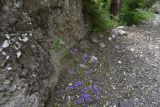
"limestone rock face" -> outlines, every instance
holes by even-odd
[[[49,51],[52,44],[57,38],[63,39],[68,47],[70,47],[74,45],[76,41],[80,39],[85,35],[83,15],[82,12],[82,0],[0,0],[0,107],[44,107],[49,96],[57,82],[60,71],[59,55],[53,50]]]

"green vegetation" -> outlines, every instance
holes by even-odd
[[[112,28],[112,27],[117,25],[118,24],[116,20],[112,19],[110,19],[109,8],[109,0],[86,0],[84,1],[85,7],[84,5],[85,9],[85,12],[89,15],[92,22],[92,32],[102,32],[106,30],[107,29]]]
[[[142,11],[143,17],[147,20],[149,20],[155,18],[155,15],[152,11],[148,10],[144,10]]]
[[[123,2],[121,6],[121,9],[118,15],[113,18],[111,18],[110,13],[110,0],[84,0],[84,4],[85,10],[84,10],[88,15],[90,18],[92,22],[92,32],[102,32],[107,30],[105,29],[109,29],[113,27],[121,24],[126,25],[130,25],[137,24],[143,20],[148,20],[154,18],[154,14],[150,11],[149,10],[149,9],[153,4],[156,0],[123,0]]]
[[[50,50],[54,50],[54,51],[58,52],[59,56],[60,54],[60,59],[61,63],[67,58],[68,54],[68,47],[65,43],[61,38],[59,38],[55,40],[52,44],[52,46]]]
[[[120,15],[120,22],[123,24],[128,25],[137,24],[141,21],[145,19],[149,19],[154,17],[153,13],[150,12],[152,11],[150,11],[146,8],[150,5],[148,5],[149,0],[125,0],[122,2],[124,2],[122,6],[121,12]],[[146,11],[141,11],[144,10]]]

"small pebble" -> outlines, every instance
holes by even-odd
[[[91,62],[97,62],[98,60],[98,58],[94,56],[91,56],[90,61]]]
[[[8,71],[12,70],[12,67],[8,67],[7,69]]]
[[[3,51],[0,53],[5,56],[8,55]]]
[[[7,55],[6,59],[8,60],[9,59],[9,55]]]
[[[129,49],[133,52],[134,52],[134,49],[133,48]]]
[[[100,43],[100,47],[103,48],[105,48],[105,44],[104,43]]]
[[[7,39],[10,39],[10,36],[7,34],[5,35]]]
[[[115,38],[117,36],[113,35],[112,34],[112,38]]]
[[[107,39],[111,41],[113,39],[110,37]]]
[[[78,65],[81,67],[79,68],[84,68],[84,69],[89,67],[83,64]]]
[[[17,57],[18,59],[21,55],[21,52],[19,52],[21,51],[17,52]]]
[[[2,46],[2,48],[6,48],[9,47],[9,44],[7,40],[6,39]]]
[[[124,29],[126,27],[122,26],[119,26],[116,28],[120,29]]]
[[[122,64],[122,62],[120,61],[117,62],[120,64]]]

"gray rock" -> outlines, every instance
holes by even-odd
[[[122,26],[118,26],[117,29],[124,29],[126,27]]]
[[[88,66],[83,64],[80,64],[79,67],[83,69],[89,68],[88,67]]]
[[[111,34],[117,36],[127,36],[128,35],[126,31],[119,29],[116,28],[112,29],[112,30]]]
[[[91,62],[97,62],[98,60],[98,58],[94,56],[91,56],[90,61]]]
[[[97,37],[91,37],[91,42],[94,43],[98,43],[98,41]]]
[[[82,7],[82,0],[0,0],[0,33],[5,34],[2,39],[1,35],[0,42],[0,75],[1,81],[11,80],[10,81],[9,87],[7,82],[4,83],[8,86],[0,86],[0,93],[5,95],[0,100],[0,106],[5,107],[49,107],[49,105],[53,105],[52,103],[53,101],[49,94],[53,92],[55,85],[57,84],[61,66],[60,67],[59,58],[57,54],[49,50],[53,42],[58,38],[62,38],[66,44],[65,45],[70,48],[79,40],[84,37],[86,31],[84,27],[85,26],[83,18]]]
[[[10,46],[9,45],[8,40],[5,40],[2,46],[2,48],[6,48]]]
[[[105,44],[104,43],[100,43],[100,48],[105,48]]]
[[[20,57],[22,53],[19,51],[15,54],[17,54],[17,58],[19,58]]]

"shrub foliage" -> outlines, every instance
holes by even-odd
[[[141,20],[146,19],[148,19],[148,16],[144,16],[147,15],[142,12],[144,11],[140,11],[145,9],[146,10],[150,7],[154,0],[123,0],[123,3],[120,15],[120,22],[122,22],[122,23],[127,25],[138,24]]]
[[[84,0],[84,6],[85,10],[84,11],[89,15],[92,22],[92,31],[95,32],[101,32],[105,31],[105,30],[110,28],[117,23],[115,22],[117,21],[110,19],[109,10],[109,0]]]
[[[109,12],[110,6],[110,0],[84,0],[84,11],[89,15],[92,22],[92,31],[97,32],[102,32],[114,26],[118,25],[118,23],[128,25],[137,24],[141,21],[145,19],[147,19],[154,15],[150,12],[147,12],[149,7],[153,5],[153,3],[157,0],[122,0],[121,10],[120,11],[118,16],[115,16],[115,18],[111,18],[110,15],[110,10]],[[144,14],[142,10],[145,10],[145,13],[148,13],[146,14]],[[146,15],[148,16],[145,16]],[[149,16],[150,15],[152,16]]]

